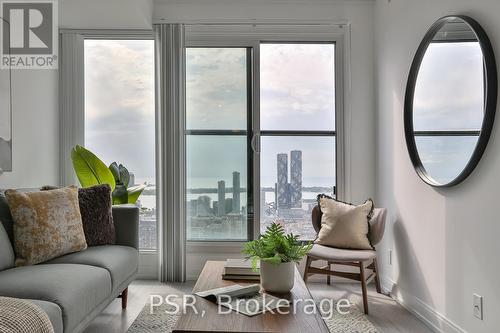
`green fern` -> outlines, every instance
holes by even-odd
[[[298,236],[291,234],[285,234],[283,227],[284,226],[274,223],[267,227],[266,232],[257,239],[246,243],[242,252],[246,255],[246,258],[251,260],[253,270],[257,270],[257,264],[259,260],[270,263],[275,264],[290,262],[299,262],[309,252],[313,245],[312,242],[302,243],[304,242],[299,241]]]

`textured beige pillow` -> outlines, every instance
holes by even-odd
[[[322,213],[321,222],[321,228],[315,243],[322,245],[334,247],[338,248],[372,250],[373,248],[368,237],[369,231],[369,221],[373,212],[373,203],[370,198],[362,205],[356,206],[341,202],[329,197],[321,196],[317,199]]]
[[[14,190],[6,190],[5,194],[10,207],[14,223],[14,248],[16,256],[15,266],[20,266],[37,264],[68,253],[80,251],[87,248],[79,207],[78,192],[76,187],[69,187],[55,190],[24,193]]]

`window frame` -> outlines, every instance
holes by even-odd
[[[349,82],[343,78],[345,73],[349,71],[349,64],[343,60],[349,58],[349,26],[341,24],[296,25],[240,24],[200,24],[187,26],[185,47],[243,47],[252,49],[252,62],[251,66],[253,70],[251,77],[252,91],[252,115],[250,143],[253,153],[251,157],[253,173],[253,217],[248,226],[253,232],[248,239],[255,239],[260,233],[260,181],[260,140],[263,135],[269,135],[334,136],[335,140],[334,150],[336,173],[335,178],[336,196],[342,200],[349,200],[350,189],[346,180],[346,155],[349,149],[345,134],[346,121],[345,112],[346,107],[345,102],[348,98]],[[269,131],[260,129],[260,43],[335,43],[335,126],[334,131]],[[209,247],[222,253],[238,251],[242,248],[244,241],[195,241],[187,241],[188,253],[196,253],[205,251]]]

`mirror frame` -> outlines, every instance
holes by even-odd
[[[481,158],[487,145],[492,129],[496,110],[498,82],[497,81],[497,69],[493,49],[486,33],[479,23],[470,17],[462,15],[450,15],[438,19],[429,29],[420,43],[413,59],[410,69],[406,88],[404,106],[404,126],[406,142],[411,161],[417,173],[422,180],[428,184],[435,187],[450,187],[459,184],[469,176],[477,165]],[[420,159],[415,140],[413,124],[413,102],[416,83],[420,66],[429,45],[435,35],[443,26],[447,22],[454,18],[459,18],[469,25],[476,35],[483,54],[486,89],[485,90],[485,109],[480,134],[474,150],[465,167],[455,178],[446,184],[440,183],[433,179],[427,172]]]

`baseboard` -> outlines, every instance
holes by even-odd
[[[383,291],[389,294],[397,302],[415,316],[434,332],[439,333],[467,333],[466,331],[429,305],[417,297],[406,292],[400,288],[398,286],[396,282],[390,279],[383,279],[382,286]]]

